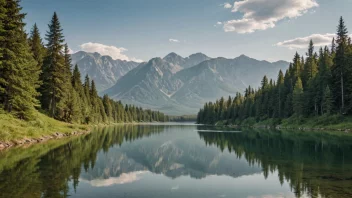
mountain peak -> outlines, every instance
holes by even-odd
[[[153,59],[149,60],[148,64],[156,65],[161,63],[163,60],[159,57],[155,57],[157,58],[151,58]]]
[[[179,55],[174,52],[172,52],[170,53],[163,58],[164,59],[169,59],[182,58],[183,60],[183,57]]]
[[[207,59],[210,58],[206,55],[200,52],[197,53],[193,54],[192,54],[188,57],[191,58],[197,58],[195,57]]]
[[[245,55],[246,54],[242,54],[236,58],[242,58],[243,59],[244,58],[249,59],[251,58]]]

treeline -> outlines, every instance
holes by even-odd
[[[352,44],[342,17],[341,16],[337,30],[337,37],[332,40],[331,48],[326,47],[320,48],[318,54],[314,50],[314,45],[311,39],[308,50],[305,57],[296,53],[285,74],[280,70],[276,81],[268,78],[264,76],[260,87],[256,90],[249,86],[245,91],[244,95],[238,92],[235,97],[226,99],[222,98],[213,103],[213,102],[206,103],[204,107],[199,112],[197,116],[197,122],[205,124],[214,124],[219,121],[224,121],[230,123],[240,123],[245,120],[252,119],[257,122],[273,118],[280,120],[285,118],[294,117],[301,118],[333,114],[350,115],[352,112]]]
[[[195,122],[197,120],[197,116],[195,115],[184,115],[180,116],[169,116],[169,121],[174,122]]]
[[[71,59],[68,46],[65,42],[63,32],[57,14],[54,13],[45,36],[46,44],[43,44],[38,28],[35,23],[28,37],[24,30],[25,24],[23,20],[26,14],[21,13],[20,0],[0,0],[0,108],[7,112],[11,113],[21,119],[32,119],[34,116],[34,112],[38,110],[58,120],[73,123],[98,123],[121,122],[144,121],[165,121],[169,118],[162,113],[141,108],[129,105],[124,105],[119,102],[114,101],[106,95],[102,98],[98,96],[95,84],[87,75],[83,84],[81,81],[81,75],[76,64],[73,71],[71,71]]]

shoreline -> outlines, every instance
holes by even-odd
[[[47,134],[39,137],[28,137],[6,141],[0,140],[0,151],[6,150],[14,147],[29,146],[31,145],[43,143],[51,140],[55,140],[77,136],[84,135],[90,133],[92,130],[92,128],[99,127],[106,127],[120,125],[141,125],[145,124],[156,125],[162,124],[165,122],[130,122],[126,123],[119,123],[101,124],[97,124],[87,125],[88,129],[86,130],[72,130],[72,132],[65,132],[67,133],[59,132],[55,132],[51,134]]]
[[[15,140],[4,142],[0,141],[0,151],[6,150],[14,147],[25,146],[29,146],[34,144],[38,144],[46,142],[50,140],[55,140],[72,137],[74,136],[78,136],[87,134],[91,132],[91,130],[87,130],[83,131],[74,131],[70,133],[61,133],[57,132],[52,134],[53,135],[46,135],[36,138],[24,138],[19,140]]]
[[[285,130],[290,130],[309,131],[319,131],[334,132],[332,131],[339,132],[343,132],[348,133],[352,131],[352,129],[348,128],[336,128],[322,127],[324,126],[318,127],[304,127],[303,125],[300,127],[295,127],[276,125],[277,126],[265,125],[226,125],[220,124],[222,125],[215,124],[210,126],[223,126],[233,128],[237,128],[241,127],[259,129],[266,129]]]

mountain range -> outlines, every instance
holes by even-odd
[[[288,68],[289,63],[284,61],[280,61],[272,63],[265,61],[261,61],[242,55],[234,59],[228,59],[220,57],[216,58],[212,58],[200,53],[194,54],[186,58],[184,58],[174,53],[171,53],[163,58],[154,58],[149,61],[138,66],[119,79],[114,86],[100,93],[107,94],[114,99],[130,104],[135,104],[147,108],[159,110],[170,115],[174,115],[195,114],[203,106],[205,102],[213,101],[222,96],[234,95],[237,92],[243,92],[250,84],[253,88],[259,86],[263,76],[266,75],[270,78],[276,79],[279,69],[284,70]]]
[[[156,174],[160,174],[173,179],[183,176],[188,176],[192,178],[200,179],[205,178],[211,175],[224,175],[236,178],[247,175],[257,174],[262,172],[261,167],[257,165],[249,166],[247,161],[242,158],[236,158],[232,153],[225,151],[220,153],[218,148],[213,146],[206,146],[203,140],[199,139],[197,133],[190,133],[188,129],[193,130],[194,128],[190,126],[184,126],[183,131],[178,128],[159,126],[158,129],[162,132],[152,138],[144,138],[134,141],[121,143],[121,145],[110,146],[108,152],[101,151],[97,153],[94,167],[82,172],[80,176],[82,180],[91,181],[90,184],[97,184],[101,186],[109,185],[112,180],[121,181],[126,181],[126,177],[131,178],[127,181],[133,183],[136,175],[148,172]]]
[[[73,65],[77,64],[81,72],[82,80],[86,74],[95,81],[100,95],[107,94],[112,98],[116,100],[120,100],[124,103],[137,105],[142,107],[160,111],[170,115],[176,115],[195,114],[203,106],[205,102],[213,101],[220,97],[232,96],[239,92],[243,92],[248,86],[257,87],[259,86],[264,75],[270,78],[276,79],[279,70],[287,70],[289,63],[285,61],[270,62],[257,60],[244,55],[231,59],[221,57],[215,58],[211,58],[201,53],[193,54],[185,58],[173,52],[162,58],[153,58],[147,62],[139,63],[130,61],[114,60],[109,56],[103,56],[98,53],[89,53],[81,51],[72,55],[72,61]]]

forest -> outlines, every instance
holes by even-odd
[[[301,55],[296,52],[293,59],[285,73],[280,70],[276,79],[268,79],[265,75],[262,79],[260,87],[256,89],[250,86],[243,93],[238,93],[233,97],[229,96],[228,99],[221,98],[215,102],[208,102],[204,106],[198,113],[197,118],[197,122],[203,124],[214,124],[221,122],[227,124],[256,123],[271,120],[276,124],[280,124],[284,119],[295,120],[306,120],[310,118],[324,117],[327,121],[336,118],[337,123],[352,114],[352,43],[343,19],[341,16],[337,28],[336,38],[332,39],[331,46],[320,47],[317,52],[311,39],[309,43],[308,50],[305,55]]]
[[[11,115],[19,119],[29,121],[35,118],[38,111],[57,120],[69,123],[88,124],[119,122],[151,121],[164,121],[168,120],[168,116],[156,111],[142,109],[142,108],[130,105],[124,105],[118,101],[114,101],[106,95],[102,97],[98,96],[95,84],[87,75],[83,83],[81,80],[81,75],[76,64],[72,68],[69,49],[64,37],[62,28],[57,14],[54,12],[45,35],[45,45],[42,40],[38,26],[34,24],[28,36],[24,29],[26,24],[23,21],[26,15],[21,12],[20,0],[0,0],[0,114],[6,114]]]

